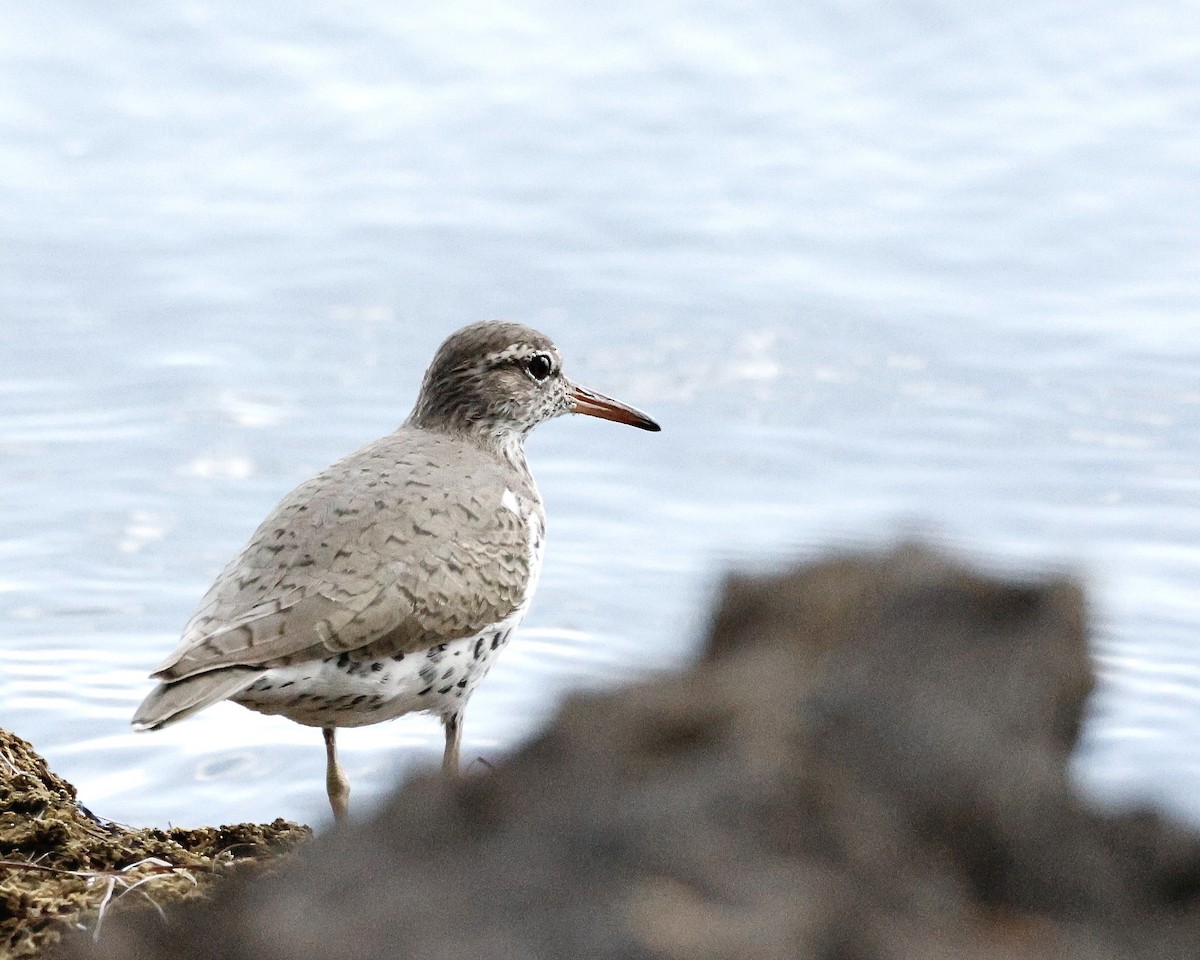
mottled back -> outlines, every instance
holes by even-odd
[[[518,447],[502,451],[449,434],[407,425],[338,462],[291,492],[270,514],[213,585],[185,629],[181,643],[155,674],[168,682],[225,666],[271,667],[340,651],[362,658],[396,655],[472,634],[513,614],[528,603],[544,537],[544,517],[539,496]]]

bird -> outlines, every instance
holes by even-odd
[[[443,341],[425,373],[413,411],[398,429],[336,462],[287,494],[218,576],[185,626],[180,643],[150,676],[158,682],[137,709],[131,722],[136,730],[158,730],[223,700],[322,729],[326,751],[326,791],[335,822],[348,817],[350,783],[337,757],[336,731],[420,712],[436,715],[444,728],[443,773],[458,775],[463,716],[468,700],[528,610],[539,577],[545,537],[545,509],[524,454],[524,441],[536,426],[567,413],[584,414],[656,432],[662,428],[643,412],[567,379],[559,350],[548,336],[520,323],[487,321],[463,327]]]

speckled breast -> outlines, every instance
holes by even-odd
[[[459,711],[507,643],[520,617],[516,615],[473,636],[443,643],[421,651],[402,653],[383,659],[363,660],[346,653],[324,659],[274,668],[233,699],[240,704],[261,713],[284,716],[304,725],[327,727],[350,727],[371,724],[419,710],[445,716]]]

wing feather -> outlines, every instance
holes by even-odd
[[[422,430],[404,427],[330,467],[286,496],[214,583],[185,629],[181,643],[154,675],[172,681],[225,666],[261,667],[291,662],[325,650],[384,657],[474,633],[512,614],[527,601],[536,547],[545,525],[537,490],[522,463],[515,477],[511,465],[492,454]],[[527,517],[514,513],[504,495],[514,489]]]

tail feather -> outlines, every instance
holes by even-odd
[[[156,730],[185,718],[217,702],[228,698],[247,688],[266,672],[259,668],[235,666],[209,671],[181,679],[159,683],[143,701],[132,718],[132,724],[137,731]]]

